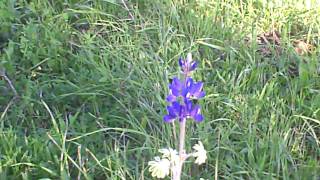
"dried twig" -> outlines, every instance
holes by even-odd
[[[4,69],[0,69],[0,76],[4,78],[5,82],[6,81],[13,92],[14,94],[14,98],[18,98],[19,96],[15,88],[16,87],[14,87],[12,82],[6,74],[5,70]]]
[[[13,92],[14,93],[14,97],[12,98],[11,99],[5,108],[3,112],[0,117],[0,121],[2,121],[7,112],[10,107],[14,102],[15,100],[19,98],[19,96],[12,82],[6,74],[5,70],[4,69],[0,69],[0,77],[2,77],[8,84],[10,88]]]
[[[134,20],[134,18],[133,14],[132,14],[130,9],[128,7],[125,1],[126,0],[121,0],[124,7],[128,12],[131,20]]]
[[[17,97],[13,97],[9,102],[1,115],[0,119],[0,123],[2,121],[7,112],[10,107],[14,102]]]

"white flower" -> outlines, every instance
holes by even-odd
[[[151,172],[152,177],[163,178],[168,175],[169,175],[170,165],[170,161],[167,159],[166,158],[160,159],[161,158],[157,156],[156,158],[155,156],[155,161],[149,161],[148,163],[149,167],[150,165],[149,172]]]
[[[163,158],[168,158],[171,162],[172,163],[175,165],[178,164],[179,158],[178,152],[174,149],[170,148],[167,149],[165,148],[161,149],[159,149],[159,152],[163,154],[162,157]]]
[[[197,145],[196,143],[193,147],[193,149],[196,151],[191,155],[194,155],[192,156],[196,158],[196,159],[195,163],[199,165],[205,163],[206,159],[207,159],[206,150],[205,150],[203,145],[199,140]]]

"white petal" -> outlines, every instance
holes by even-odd
[[[163,178],[168,175],[169,175],[170,169],[170,162],[169,160],[164,158],[165,159],[160,159],[160,157],[155,157],[155,161],[149,161],[148,163],[149,167],[150,165],[149,172],[151,172],[152,177]]]
[[[206,150],[205,150],[203,145],[199,140],[197,145],[196,143],[193,147],[193,149],[196,151],[191,155],[196,158],[195,163],[200,165],[201,164],[205,163],[206,159],[207,159]]]

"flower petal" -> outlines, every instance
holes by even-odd
[[[169,175],[170,171],[170,161],[167,159],[166,158],[160,159],[160,157],[155,157],[155,160],[153,161],[149,161],[148,164],[150,166],[149,168],[149,172],[151,172],[151,175],[152,177],[163,178],[168,175]]]
[[[201,93],[195,94],[195,96],[197,99],[201,98],[205,96],[205,92],[203,91],[199,92]]]
[[[200,122],[203,121],[204,118],[203,117],[201,114],[198,114],[194,116],[193,117],[196,122]]]
[[[185,63],[183,59],[180,57],[178,61],[179,61],[179,66],[182,67],[183,67]]]
[[[193,85],[190,91],[192,94],[199,94],[201,91],[203,87],[203,83],[202,82],[198,82],[194,84]]]
[[[190,111],[190,115],[193,117],[199,114],[200,114],[200,107],[201,106],[197,105]]]
[[[170,89],[172,94],[175,96],[179,96],[181,92],[182,87],[182,83],[179,79],[175,77],[172,81],[172,82],[169,86]]]
[[[175,97],[176,95],[176,97],[180,95],[180,90],[175,88],[176,87],[171,87],[171,92]]]
[[[163,118],[163,120],[167,123],[173,122],[175,119],[175,117],[169,115],[165,115]]]
[[[193,61],[190,66],[189,72],[190,71],[191,71],[195,70],[198,64],[198,62],[197,61]]]
[[[207,153],[205,149],[204,148],[203,143],[202,145],[201,141],[198,141],[198,144],[195,144],[193,147],[193,148],[195,151],[193,154],[193,155],[196,159],[195,163],[199,165],[203,164],[203,162],[204,164],[207,158],[207,154],[206,156]]]
[[[187,109],[185,109],[187,113],[191,115],[192,109],[193,104],[192,101],[186,99],[185,102],[185,108]]]
[[[177,116],[178,115],[181,113],[181,109],[182,107],[179,102],[176,101],[172,103],[172,108]]]
[[[168,115],[176,117],[174,116],[177,116],[177,113],[175,109],[171,106],[167,106]]]
[[[176,87],[174,88],[181,89],[183,84],[182,83],[177,77],[175,77],[172,82],[172,85]]]
[[[186,82],[186,86],[187,88],[191,88],[193,85],[193,79],[191,77],[187,77]]]
[[[166,100],[169,102],[177,101],[176,100],[176,96],[175,96],[172,94],[171,94],[167,96]]]

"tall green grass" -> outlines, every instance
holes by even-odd
[[[315,0],[311,6],[302,1],[272,1],[189,1],[183,0],[125,1],[127,9],[121,1],[88,1],[82,0],[30,1],[2,0],[0,4],[0,66],[6,70],[20,97],[5,111],[6,106],[14,95],[5,80],[0,81],[0,106],[1,112],[0,127],[0,179],[152,179],[148,171],[147,163],[160,148],[174,144],[173,126],[162,123],[162,117],[165,113],[165,97],[169,80],[178,73],[177,58],[191,51],[200,64],[195,79],[204,81],[207,94],[202,104],[205,121],[198,124],[187,122],[187,148],[200,137],[208,151],[208,162],[199,168],[186,164],[183,179],[215,178],[222,179],[318,179],[320,170],[319,132],[320,118],[320,79],[317,70],[319,66],[320,9]],[[262,57],[257,51],[258,47],[254,39],[249,46],[245,41],[246,37],[254,38],[259,34],[274,29],[280,32],[283,51],[282,56]],[[305,56],[295,54],[291,41],[301,39],[317,46],[314,52]],[[291,78],[288,73],[288,64],[292,61],[298,61],[299,75]]]

